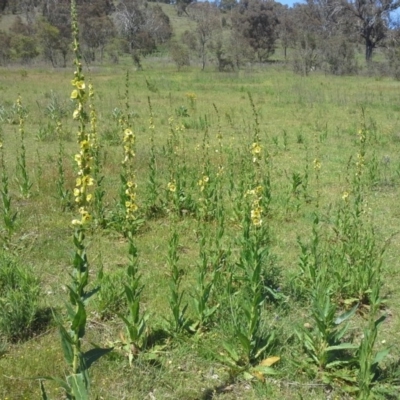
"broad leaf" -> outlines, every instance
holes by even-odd
[[[71,387],[71,391],[74,396],[75,396],[76,400],[89,400],[89,395],[88,390],[86,385],[86,381],[84,375],[81,373],[77,374],[74,374],[67,377],[67,380]]]
[[[64,327],[60,324],[59,329],[61,337],[61,343],[64,356],[65,359],[67,363],[71,366],[73,361],[73,354],[72,341],[71,337]]]
[[[358,308],[359,304],[356,304],[352,309],[344,313],[338,317],[336,319],[334,323],[337,325],[338,325],[350,318],[355,314]]]
[[[240,358],[236,351],[235,351],[231,345],[223,341],[223,346],[226,350],[231,358],[236,362],[238,362]]]

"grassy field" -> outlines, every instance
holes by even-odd
[[[400,326],[398,285],[400,265],[399,227],[400,139],[400,83],[389,79],[313,75],[303,79],[281,66],[248,69],[229,74],[191,69],[178,73],[173,66],[149,59],[141,72],[126,65],[94,67],[84,71],[87,84],[93,82],[103,193],[102,217],[94,217],[86,229],[86,249],[90,267],[89,287],[102,287],[87,305],[87,319],[83,347],[115,347],[90,368],[91,398],[110,399],[324,399],[367,398],[365,394],[382,398],[397,398],[399,387]],[[17,212],[14,227],[8,232],[2,217],[3,257],[0,270],[9,258],[39,280],[34,322],[18,337],[4,328],[19,313],[3,312],[0,335],[0,399],[32,399],[41,396],[37,376],[65,377],[71,372],[63,357],[55,315],[68,326],[65,308],[71,279],[74,251],[72,220],[79,215],[72,196],[77,174],[76,161],[78,124],[72,118],[74,107],[71,100],[73,70],[22,69],[10,68],[0,70],[0,112],[2,143],[12,213]],[[124,289],[129,258],[120,198],[123,153],[121,119],[128,114],[136,137],[134,164],[138,210],[134,242],[138,252],[138,267],[143,287],[140,299],[141,309],[148,317],[140,351],[133,351],[132,366],[120,342],[126,341],[125,325],[119,315],[128,315]],[[376,319],[385,315],[368,356],[372,361],[376,352],[389,348],[389,354],[376,365],[367,363],[372,379],[362,378],[362,346]],[[180,312],[186,303],[185,322],[179,329],[174,325],[170,302],[173,287],[183,295]],[[201,270],[211,290],[206,302],[211,314],[201,322],[195,300],[199,298]],[[344,336],[332,338],[338,315],[354,309]],[[60,146],[65,188],[71,195],[72,203],[58,193]],[[316,314],[321,317],[326,301],[333,314],[324,336]],[[44,382],[49,398],[63,399],[63,392],[53,381]],[[20,156],[26,150],[26,171],[31,187],[24,195]],[[7,279],[4,273],[0,278],[0,298],[5,311],[14,300],[3,301]],[[237,332],[246,332],[253,341],[251,351],[247,351]],[[258,319],[256,329],[250,333],[247,305]],[[18,114],[15,104],[19,94],[26,113]],[[254,287],[254,270],[259,264],[262,268]],[[23,150],[20,132],[21,115],[25,135]],[[126,70],[130,70],[127,112]],[[308,336],[317,349],[313,353],[306,344]],[[351,342],[349,348],[325,348]],[[60,122],[61,142],[57,135],[57,116]],[[254,218],[259,205],[262,223]],[[372,294],[380,288],[379,301]],[[175,231],[179,243],[171,241]],[[173,283],[174,267],[179,275]],[[271,366],[258,372],[257,366]],[[367,382],[368,391],[359,389]],[[368,283],[356,286],[365,278]]]

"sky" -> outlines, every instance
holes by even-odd
[[[295,3],[301,3],[304,1],[300,0],[275,0],[278,2],[282,4],[287,5],[290,7]]]

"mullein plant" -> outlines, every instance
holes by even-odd
[[[365,186],[364,177],[366,170],[365,160],[367,136],[368,132],[364,123],[358,133],[359,145],[354,171],[349,167],[351,177],[347,179],[347,184],[350,188],[344,192],[336,216],[334,226],[334,239],[329,250],[329,264],[336,269],[335,274],[338,290],[338,298],[348,304],[360,302],[363,306],[371,302],[371,290],[375,285],[382,282],[381,273],[382,257],[386,247],[379,248],[368,210],[365,195]]]
[[[135,158],[136,136],[131,126],[129,106],[129,74],[127,71],[125,85],[125,113],[121,113],[119,120],[120,127],[123,131],[123,156],[121,178],[121,187],[120,198],[124,212],[124,219],[121,223],[120,227],[125,237],[127,237],[129,244],[129,259],[127,271],[127,282],[124,286],[124,290],[128,307],[128,315],[119,315],[125,324],[126,334],[121,333],[122,346],[128,357],[131,366],[135,357],[145,348],[146,342],[146,322],[149,316],[140,312],[141,295],[143,288],[139,271],[138,252],[134,237],[140,223],[138,216],[139,208],[137,201],[135,167]]]
[[[125,236],[133,235],[135,233],[142,222],[142,220],[138,218],[138,211],[139,209],[137,204],[136,189],[134,158],[135,158],[136,136],[131,126],[130,116],[129,95],[129,74],[128,71],[126,77],[125,100],[125,112],[120,114],[119,123],[123,136],[122,140],[123,150],[122,172],[120,176],[121,180],[120,195],[120,202],[123,212],[122,219],[120,222],[120,229]]]
[[[235,374],[243,372],[251,374],[258,377],[272,373],[270,361],[263,363],[262,359],[265,354],[272,349],[275,341],[274,331],[266,332],[262,324],[263,306],[268,295],[273,299],[276,295],[273,287],[268,286],[272,278],[265,275],[265,265],[269,260],[268,233],[264,217],[262,179],[261,174],[262,148],[258,124],[257,122],[254,133],[253,142],[249,149],[253,165],[252,188],[247,191],[245,196],[246,204],[242,224],[243,233],[240,243],[241,248],[240,252],[239,269],[242,274],[243,285],[239,303],[234,311],[237,315],[240,308],[243,312],[244,321],[240,321],[238,317],[234,315],[235,325],[235,333],[241,348],[240,355],[234,350],[230,344],[224,343],[227,354],[225,361],[231,368],[231,373]],[[277,357],[275,362],[280,359]]]
[[[358,305],[347,311],[337,316],[338,307],[332,300],[335,288],[330,285],[328,277],[320,275],[318,280],[315,283],[310,293],[311,301],[310,307],[311,315],[311,323],[306,323],[303,327],[296,330],[296,333],[308,357],[296,356],[296,364],[303,369],[311,376],[320,380],[327,384],[330,384],[338,380],[352,384],[355,382],[355,369],[357,362],[355,356],[358,345],[354,344],[350,334],[349,323],[351,319],[357,311]]]
[[[9,248],[12,235],[15,229],[16,222],[17,216],[17,212],[12,211],[12,199],[9,190],[9,182],[5,162],[4,154],[3,139],[0,131],[0,164],[2,173],[1,174],[1,183],[2,185],[0,190],[1,198],[1,208],[4,225],[3,242],[3,246],[7,249]]]
[[[22,103],[21,96],[19,96],[16,102],[16,106],[19,123],[20,143],[21,146],[20,151],[17,156],[17,181],[20,191],[21,195],[25,198],[29,198],[31,194],[32,183],[29,177],[27,164],[26,163],[26,158],[25,135],[25,115],[23,109]]]
[[[136,181],[134,169],[135,147],[135,135],[133,131],[130,127],[126,127],[124,131],[123,141],[124,157],[122,164],[123,168],[123,172],[121,176],[125,191],[125,214],[124,233],[129,242],[129,261],[127,271],[127,282],[124,287],[129,312],[127,316],[120,315],[126,327],[127,338],[121,333],[122,344],[124,349],[128,356],[130,365],[132,365],[133,359],[145,348],[146,342],[146,322],[149,315],[141,313],[140,309],[141,295],[143,288],[139,271],[138,252],[134,238],[137,228],[138,212],[139,208],[137,204],[136,186]]]
[[[95,348],[83,353],[82,346],[82,340],[85,334],[87,317],[86,306],[87,302],[98,289],[87,291],[89,280],[89,264],[86,252],[85,233],[92,218],[90,211],[93,196],[89,191],[93,184],[91,139],[86,127],[88,120],[88,115],[85,108],[88,97],[84,76],[82,69],[76,6],[75,0],[71,1],[71,12],[73,39],[73,48],[75,56],[74,64],[76,68],[72,82],[74,88],[71,94],[71,98],[76,106],[73,115],[73,119],[78,122],[77,140],[79,145],[79,152],[75,155],[75,159],[78,171],[74,191],[75,202],[79,211],[79,218],[73,220],[71,224],[75,227],[74,237],[75,253],[73,263],[73,270],[71,274],[72,282],[68,285],[69,299],[67,306],[67,315],[69,322],[67,328],[60,324],[60,332],[64,357],[71,371],[64,381],[57,378],[44,378],[55,380],[65,391],[68,399],[89,399],[90,381],[88,370],[93,363],[102,356],[112,350]],[[47,398],[41,382],[42,398]]]

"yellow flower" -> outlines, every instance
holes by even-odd
[[[85,150],[89,148],[90,144],[88,140],[84,140],[80,142],[80,146],[82,150]]]
[[[80,196],[80,189],[76,188],[74,190],[74,196],[76,197]]]
[[[91,216],[89,212],[86,211],[86,212],[82,214],[82,221],[81,219],[82,224],[89,222],[91,220]]]
[[[261,153],[262,148],[260,144],[258,143],[254,143],[253,142],[251,151],[253,155],[256,155]]]
[[[127,128],[126,130],[125,128],[124,135],[124,141],[127,141],[133,137],[133,133],[131,129]]]
[[[252,222],[254,226],[258,226],[258,227],[262,225],[262,219],[258,218],[252,218]]]
[[[76,83],[76,87],[80,90],[84,90],[86,86],[85,87],[85,82],[83,81],[79,81],[77,82]]]
[[[347,201],[349,196],[349,192],[345,191],[342,196],[342,199],[345,201]]]
[[[313,164],[314,164],[314,168],[317,172],[318,171],[321,169],[321,163],[319,159],[317,158],[315,158]]]
[[[79,93],[78,90],[73,90],[71,94],[71,99],[77,99],[79,97]]]
[[[168,184],[168,188],[171,192],[175,192],[176,190],[176,186],[174,182],[169,182]]]
[[[86,184],[88,186],[92,186],[94,183],[94,181],[92,177],[86,176],[83,179],[84,184]]]

